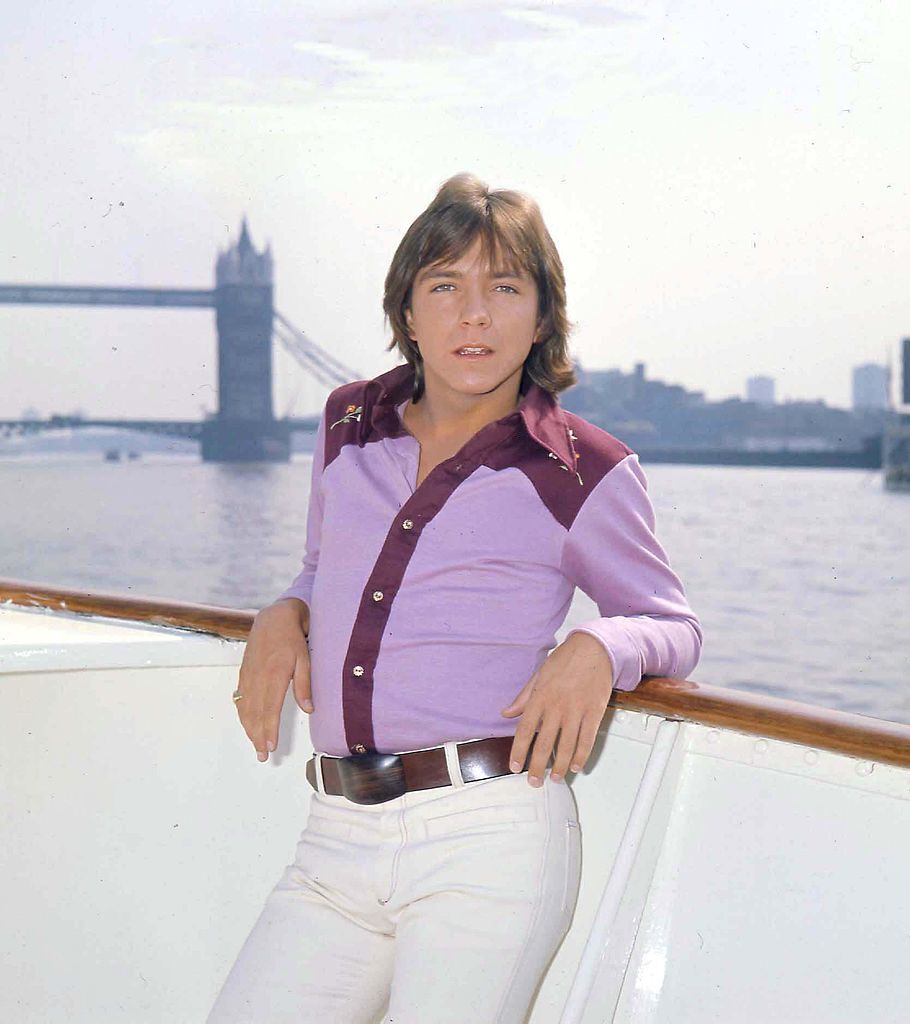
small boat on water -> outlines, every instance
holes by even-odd
[[[910,416],[893,410],[888,410],[883,439],[883,481],[886,490],[910,492]]]
[[[894,377],[895,388],[888,391],[886,415],[882,443],[882,473],[885,490],[910,492],[910,338],[903,338],[896,359],[898,371]],[[888,379],[892,378],[892,371],[889,364]]]
[[[304,714],[287,700],[278,755],[264,765],[256,762],[230,701],[253,612],[73,590],[0,579],[0,788],[6,841],[0,847],[0,897],[5,924],[0,941],[0,1020],[14,1022],[202,1022],[266,895],[292,856],[310,801],[303,768],[311,752]],[[582,884],[572,926],[541,984],[529,1024],[707,1024],[895,1023],[910,1019],[910,726],[691,681],[649,677],[633,692],[613,694],[589,768],[571,781],[579,806],[583,843]]]

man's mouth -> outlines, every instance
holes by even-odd
[[[485,346],[480,346],[466,345],[455,351],[456,356],[467,357],[473,357],[477,358],[493,354],[492,350]]]

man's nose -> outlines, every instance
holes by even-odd
[[[464,300],[462,310],[462,319],[465,324],[479,324],[488,323],[490,318],[488,307],[483,289],[479,288],[467,288],[464,292]]]

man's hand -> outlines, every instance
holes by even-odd
[[[282,599],[264,608],[256,615],[247,642],[240,669],[236,704],[241,724],[256,750],[259,761],[267,761],[269,753],[277,748],[280,715],[289,684],[293,677],[295,699],[303,711],[312,713],[309,652],[305,633],[310,614],[305,604],[295,599]]]
[[[613,673],[609,655],[597,639],[586,633],[574,633],[554,649],[511,704],[501,712],[506,718],[522,714],[511,749],[510,766],[513,772],[521,772],[535,732],[538,732],[529,766],[529,784],[541,787],[546,766],[559,734],[556,757],[550,776],[552,781],[562,781],[568,769],[576,773],[583,768],[592,749],[613,688]]]

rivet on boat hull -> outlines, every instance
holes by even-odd
[[[856,773],[861,776],[867,776],[871,774],[874,768],[874,762],[862,761],[856,765]]]
[[[769,747],[768,741],[764,739],[760,739],[755,742],[754,748],[757,753],[762,754],[766,753]]]
[[[818,760],[818,752],[814,750],[810,750],[805,753],[804,759],[807,764],[814,765]]]
[[[711,744],[717,743],[720,737],[719,731],[715,730],[710,730],[707,735],[707,742]]]

